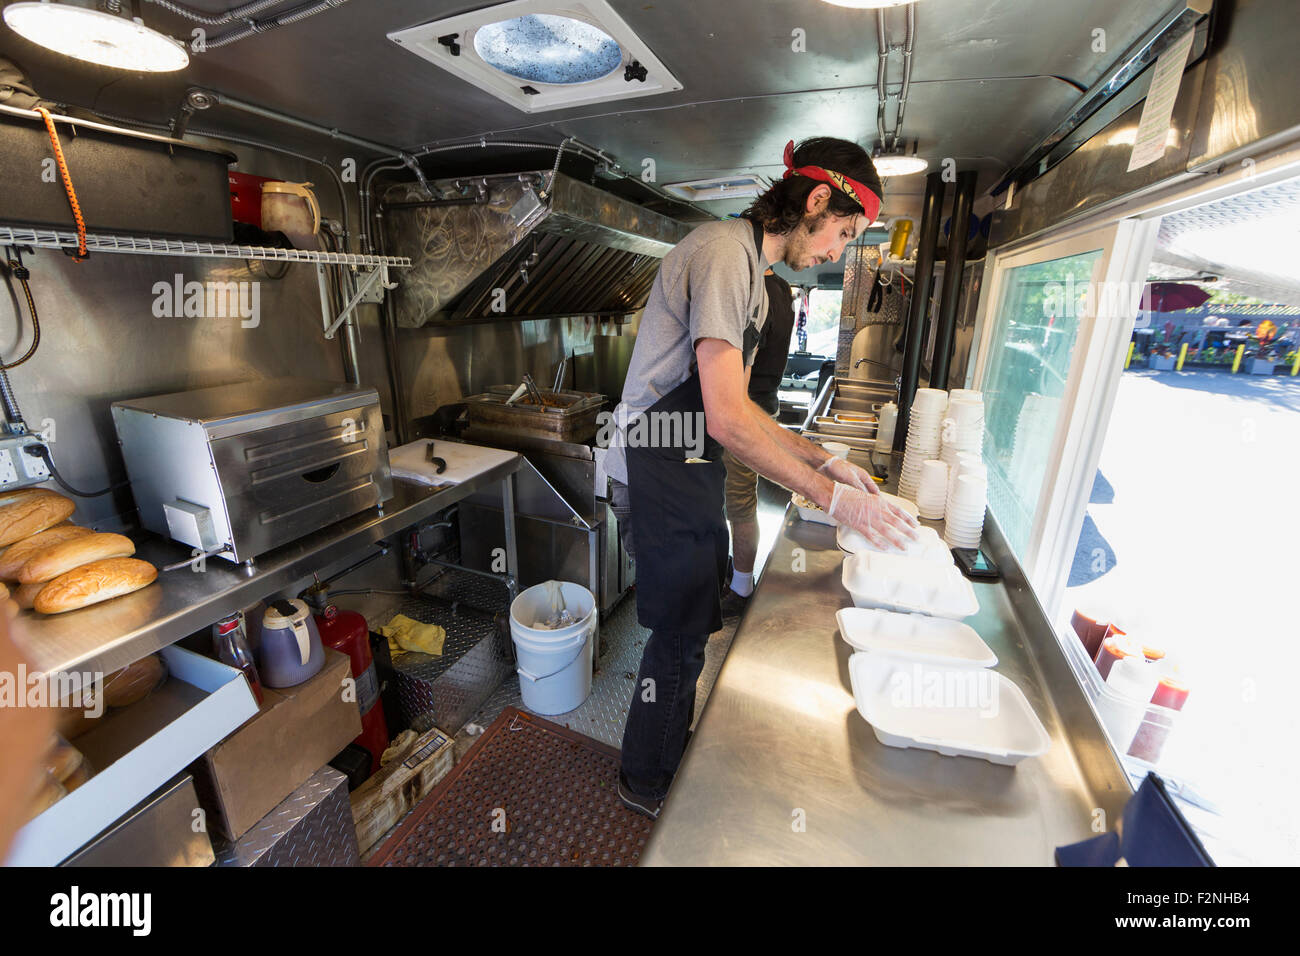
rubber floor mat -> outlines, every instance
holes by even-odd
[[[366,864],[372,866],[635,866],[654,822],[624,807],[617,796],[618,750],[539,717],[508,707],[429,795],[413,811]]]

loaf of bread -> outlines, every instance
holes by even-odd
[[[129,557],[135,553],[135,547],[132,541],[123,535],[111,533],[93,533],[88,535],[77,536],[41,550],[21,567],[17,575],[20,584],[29,584],[50,581],[62,574],[88,563],[111,558]]]
[[[113,558],[92,562],[73,569],[46,584],[34,599],[34,610],[44,614],[59,613],[81,608],[138,590],[152,583],[157,577],[157,569],[147,562],[133,558]]]
[[[104,680],[104,703],[110,707],[126,707],[138,702],[165,680],[167,675],[166,665],[158,655],[153,654],[108,675]]]
[[[47,490],[35,490],[32,494],[21,496],[5,502],[0,502],[0,546],[7,546],[52,527],[68,519],[75,510],[75,502],[64,496]]]
[[[48,581],[33,584],[19,585],[10,595],[21,610],[29,610],[33,608],[36,596]]]
[[[75,538],[94,534],[93,530],[70,524],[60,524],[23,539],[6,548],[0,556],[0,579],[7,581],[16,581],[23,565],[45,549]]]
[[[62,783],[76,770],[80,767],[84,759],[81,751],[71,745],[61,738],[56,736],[54,745],[46,758],[46,769],[54,779]]]

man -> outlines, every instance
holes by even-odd
[[[796,271],[839,258],[846,244],[861,234],[878,212],[883,188],[867,153],[854,142],[821,137],[785,146],[785,173],[740,218],[699,225],[664,258],[643,314],[605,462],[614,510],[632,535],[624,541],[637,560],[637,620],[650,629],[625,730],[618,792],[625,805],[656,818],[683,752],[708,636],[722,626],[719,593],[729,549],[725,517],[723,448],[753,470],[811,499],[838,521],[858,530],[880,548],[901,547],[917,534],[915,520],[880,497],[868,473],[783,428],[746,397],[749,375],[768,310],[763,275],[768,263],[781,261]]]
[[[727,450],[722,456],[726,472],[725,495],[725,514],[731,528],[732,574],[721,599],[721,613],[724,621],[739,617],[753,592],[753,575],[760,531],[756,517],[757,499],[757,474]],[[763,329],[762,340],[750,371],[748,396],[760,409],[773,418],[778,417],[780,404],[778,391],[788,357],[790,340],[795,325],[791,286],[770,268],[764,274],[768,302],[767,321]]]

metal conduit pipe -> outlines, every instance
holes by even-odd
[[[966,257],[969,227],[977,176],[977,171],[969,170],[957,174],[941,298],[938,310],[929,387],[947,390],[951,355],[954,341],[962,278]]]
[[[904,45],[902,50],[903,62],[903,77],[893,134],[891,148],[897,150],[910,86],[910,79],[912,67],[912,56],[915,33],[915,4],[908,4],[906,11],[906,32]]]
[[[258,140],[210,129],[186,127],[186,132],[199,136],[275,152],[315,164],[326,170],[334,181],[340,204],[340,212],[343,229],[344,250],[347,251],[350,236],[349,219],[349,206],[346,196],[346,190],[341,176],[334,165],[323,159]],[[172,135],[176,138],[181,138],[172,127],[166,124],[148,122],[84,108],[111,122]]]
[[[238,6],[219,14],[209,14],[170,0],[146,0],[151,3],[186,19],[209,26],[218,26],[246,19],[264,10],[282,4],[286,0],[257,0]]]
[[[877,122],[878,132],[878,141],[882,149],[886,147],[885,114],[887,103],[887,70],[889,50],[885,27],[884,10],[878,8],[876,18],[877,25],[878,55],[877,90],[878,100]]]
[[[197,97],[207,100],[205,108],[215,105],[220,105],[258,117],[271,120],[315,133],[399,160],[413,172],[424,189],[428,191],[428,183],[415,157],[408,153],[388,145],[358,137],[275,110],[264,107],[209,89],[192,86],[186,93],[186,99],[192,101]]]
[[[208,50],[225,47],[254,35],[268,32],[298,22],[307,18],[345,4],[349,0],[319,0],[309,6],[281,15],[258,21],[248,20],[246,25],[206,41],[205,46]]]
[[[924,330],[928,307],[945,188],[941,171],[934,171],[927,176],[918,243],[913,289],[906,329],[894,449],[899,451],[904,447],[909,424],[911,407],[918,384],[924,343]]]

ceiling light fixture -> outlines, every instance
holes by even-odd
[[[756,175],[738,174],[725,177],[668,184],[663,185],[664,190],[677,197],[691,201],[702,201],[726,199],[735,199],[758,196],[763,190],[763,184]]]
[[[872,156],[873,163],[879,176],[883,179],[914,174],[925,171],[928,167],[928,161],[917,155],[918,142],[913,140],[911,152],[907,152],[905,143],[896,150],[885,151],[878,146]]]
[[[111,4],[122,13],[105,12],[93,8],[93,0],[62,0],[58,2],[18,2],[5,7],[3,13],[4,22],[16,33],[35,44],[82,61],[118,69],[145,72],[172,72],[188,66],[189,58],[183,44],[145,26],[139,17],[132,18],[126,2]]]

